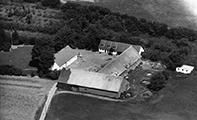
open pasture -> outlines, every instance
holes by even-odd
[[[53,82],[51,81],[35,78],[16,77],[0,76],[0,119],[3,120],[34,120],[36,112],[41,105],[45,102],[46,96],[48,92],[53,84]]]

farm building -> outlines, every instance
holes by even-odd
[[[113,55],[120,54],[130,47],[130,46],[134,46],[132,47],[137,51],[140,56],[143,51],[144,53],[144,48],[143,50],[142,46],[136,45],[132,45],[124,43],[111,41],[103,40],[101,40],[99,46],[99,52],[103,53],[107,53],[112,52]]]
[[[75,50],[71,48],[68,46],[67,46],[54,55],[55,56],[55,60],[54,64],[51,68],[51,70],[60,70],[67,67],[77,60],[77,59],[79,56],[79,51],[77,50]]]
[[[59,83],[65,83],[69,85],[70,85],[72,90],[77,91],[89,93],[98,95],[110,97],[119,98],[121,94],[122,93],[126,91],[130,88],[129,82],[122,77],[116,77],[111,75],[99,73],[76,69],[71,69],[67,70],[63,69],[61,72],[61,73],[58,80]]]
[[[141,61],[141,55],[139,55],[135,48],[132,46],[131,46],[120,55],[115,59],[102,68],[100,71],[97,72],[107,74],[118,76],[122,74],[124,72],[129,69],[131,70],[132,69],[134,70],[136,66],[138,66]]]
[[[194,67],[193,66],[185,65],[180,66],[182,67],[178,67],[177,66],[176,71],[179,72],[186,74],[189,74],[193,71]]]

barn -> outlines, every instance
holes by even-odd
[[[98,71],[99,73],[108,74],[112,75],[119,76],[124,72],[127,70],[134,70],[136,66],[138,66],[140,64],[141,60],[141,55],[138,54],[138,53],[133,46],[130,46],[130,47],[126,49],[123,53],[118,56],[117,57],[117,58],[112,61],[105,66],[99,71]]]
[[[124,43],[111,41],[105,40],[101,40],[99,45],[99,49],[98,47],[100,53],[109,53],[111,50],[112,54],[117,55],[115,54],[120,54],[130,47],[130,46],[134,46],[132,47],[137,51],[140,56],[143,51],[144,53],[144,48],[143,50],[142,46],[137,45],[133,45]]]
[[[112,97],[114,98],[118,98],[122,95],[120,94],[130,89],[130,86],[128,81],[123,78],[125,77],[116,77],[111,75],[99,73],[76,69],[71,69],[67,70],[63,69],[61,72],[60,77],[59,75],[58,83],[63,83],[69,85],[70,85],[72,90],[77,91],[94,94],[102,96]]]
[[[79,51],[71,48],[68,46],[67,46],[54,55],[55,59],[54,62],[55,60],[53,67],[52,65],[51,70],[60,70],[67,67],[77,60],[79,56]]]

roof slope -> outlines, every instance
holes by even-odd
[[[129,65],[129,66],[133,64],[139,59],[142,57],[138,54],[138,52],[133,48],[135,47],[131,46],[119,56],[114,60],[112,61],[100,70],[99,73],[111,74],[115,74],[119,75],[126,70],[127,70],[126,66]]]
[[[70,69],[71,73],[69,76],[69,79],[65,74],[65,78],[67,78],[68,80],[65,79],[66,82],[67,80],[67,84],[75,85],[80,86],[92,88],[103,90],[105,90],[115,92],[119,92],[119,90],[120,88],[124,78],[122,77],[117,77],[110,75],[99,73],[86,71],[84,70],[74,69]],[[61,81],[65,80],[61,78],[64,77],[61,75],[60,81]],[[61,73],[64,74],[66,73]]]
[[[78,50],[77,50],[70,48],[68,45],[53,56],[55,56],[55,64],[56,62],[59,67],[63,65],[64,63],[68,61],[72,58],[79,53]]]

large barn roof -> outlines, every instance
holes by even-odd
[[[122,73],[126,70],[127,70],[126,66],[134,64],[137,60],[141,58],[141,57],[133,46],[131,46],[126,50],[119,56],[115,59],[109,63],[99,71],[99,73],[112,74],[120,75]]]
[[[78,50],[77,50],[70,48],[68,45],[53,56],[55,56],[55,62],[59,67],[63,65],[64,63],[68,61],[72,58],[79,53]]]
[[[72,85],[82,86],[84,87],[93,88],[103,90],[115,92],[119,92],[120,88],[124,78],[122,77],[116,77],[111,75],[99,73],[86,71],[84,70],[74,69],[70,69],[71,73],[72,74],[70,74],[67,69],[67,72],[64,68],[61,73],[59,78],[59,82],[63,82]],[[69,74],[69,78],[68,76]]]

